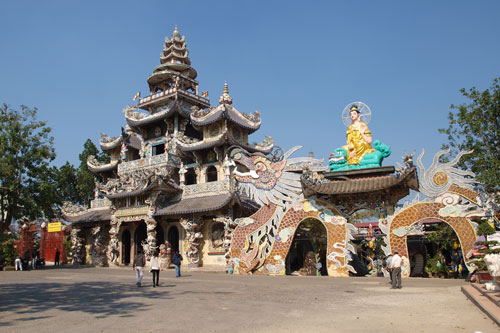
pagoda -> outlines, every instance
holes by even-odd
[[[147,79],[150,95],[139,99],[138,104],[126,106],[123,111],[127,125],[121,129],[121,134],[113,138],[101,133],[100,148],[110,156],[110,163],[100,164],[93,155],[87,159],[88,168],[96,175],[96,193],[89,210],[69,205],[64,206],[65,218],[73,224],[74,261],[98,264],[129,265],[140,246],[148,254],[160,248],[164,257],[168,257],[179,250],[188,260],[190,267],[204,266],[224,270],[229,250],[231,222],[235,218],[252,213],[256,209],[246,197],[237,194],[231,172],[232,166],[228,153],[231,146],[238,146],[250,152],[264,155],[270,153],[274,146],[272,138],[268,137],[260,144],[249,144],[248,136],[258,130],[261,124],[260,113],[247,114],[239,111],[234,107],[226,82],[217,106],[211,107],[207,92],[200,97],[196,71],[192,66],[185,40],[176,26],[170,38],[166,37],[159,64]]]

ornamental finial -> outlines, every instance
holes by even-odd
[[[174,32],[172,34],[172,39],[180,39],[180,33],[179,33],[177,25],[175,25]]]
[[[229,91],[227,82],[225,82],[222,95],[220,96],[219,101],[220,104],[226,104],[231,105],[232,103],[232,98],[229,94]]]

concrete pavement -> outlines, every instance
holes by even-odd
[[[160,288],[152,288],[151,273],[146,272],[143,287],[135,287],[135,275],[131,268],[62,268],[22,272],[0,272],[0,332],[51,332],[55,331],[90,332],[114,332],[157,331],[182,332],[191,331],[214,332],[356,332],[498,332],[498,327],[461,293],[460,288],[466,283],[462,280],[422,279],[404,279],[402,290],[390,290],[387,279],[379,278],[279,277],[257,276],[232,276],[215,273],[185,272],[183,277],[176,279],[173,270],[160,272]]]

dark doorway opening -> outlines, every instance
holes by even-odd
[[[131,240],[131,235],[129,230],[124,230],[122,234],[122,264],[128,265],[130,264],[130,260]]]
[[[136,254],[137,252],[137,250],[140,246],[142,249],[142,242],[144,242],[147,238],[147,232],[146,223],[143,221],[142,220],[137,228],[136,228],[134,236],[135,250]]]
[[[196,174],[194,169],[193,168],[189,168],[191,169],[188,169],[186,174],[185,175],[185,184],[187,185],[191,185],[196,184]]]
[[[175,226],[173,226],[169,228],[168,235],[168,242],[170,243],[172,251],[172,254],[179,250],[179,232],[177,227]]]
[[[211,166],[207,168],[206,172],[207,182],[214,182],[218,180],[217,178],[218,178],[217,174],[217,170],[215,166]]]
[[[327,239],[327,233],[326,229],[322,223],[315,219],[306,219],[299,224],[297,228],[286,259],[286,274],[311,275],[311,276],[320,275],[328,275],[326,263]]]
[[[157,224],[156,229],[155,227],[156,235],[156,246],[158,246],[158,247],[165,242],[165,238],[164,231],[160,224]]]

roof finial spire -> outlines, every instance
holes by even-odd
[[[180,34],[178,30],[178,26],[176,25],[175,24],[174,32],[172,34],[172,39],[180,39]]]
[[[223,92],[219,99],[219,103],[222,104],[226,104],[231,105],[232,103],[232,98],[229,94],[229,91],[227,81],[226,81],[224,85]]]

